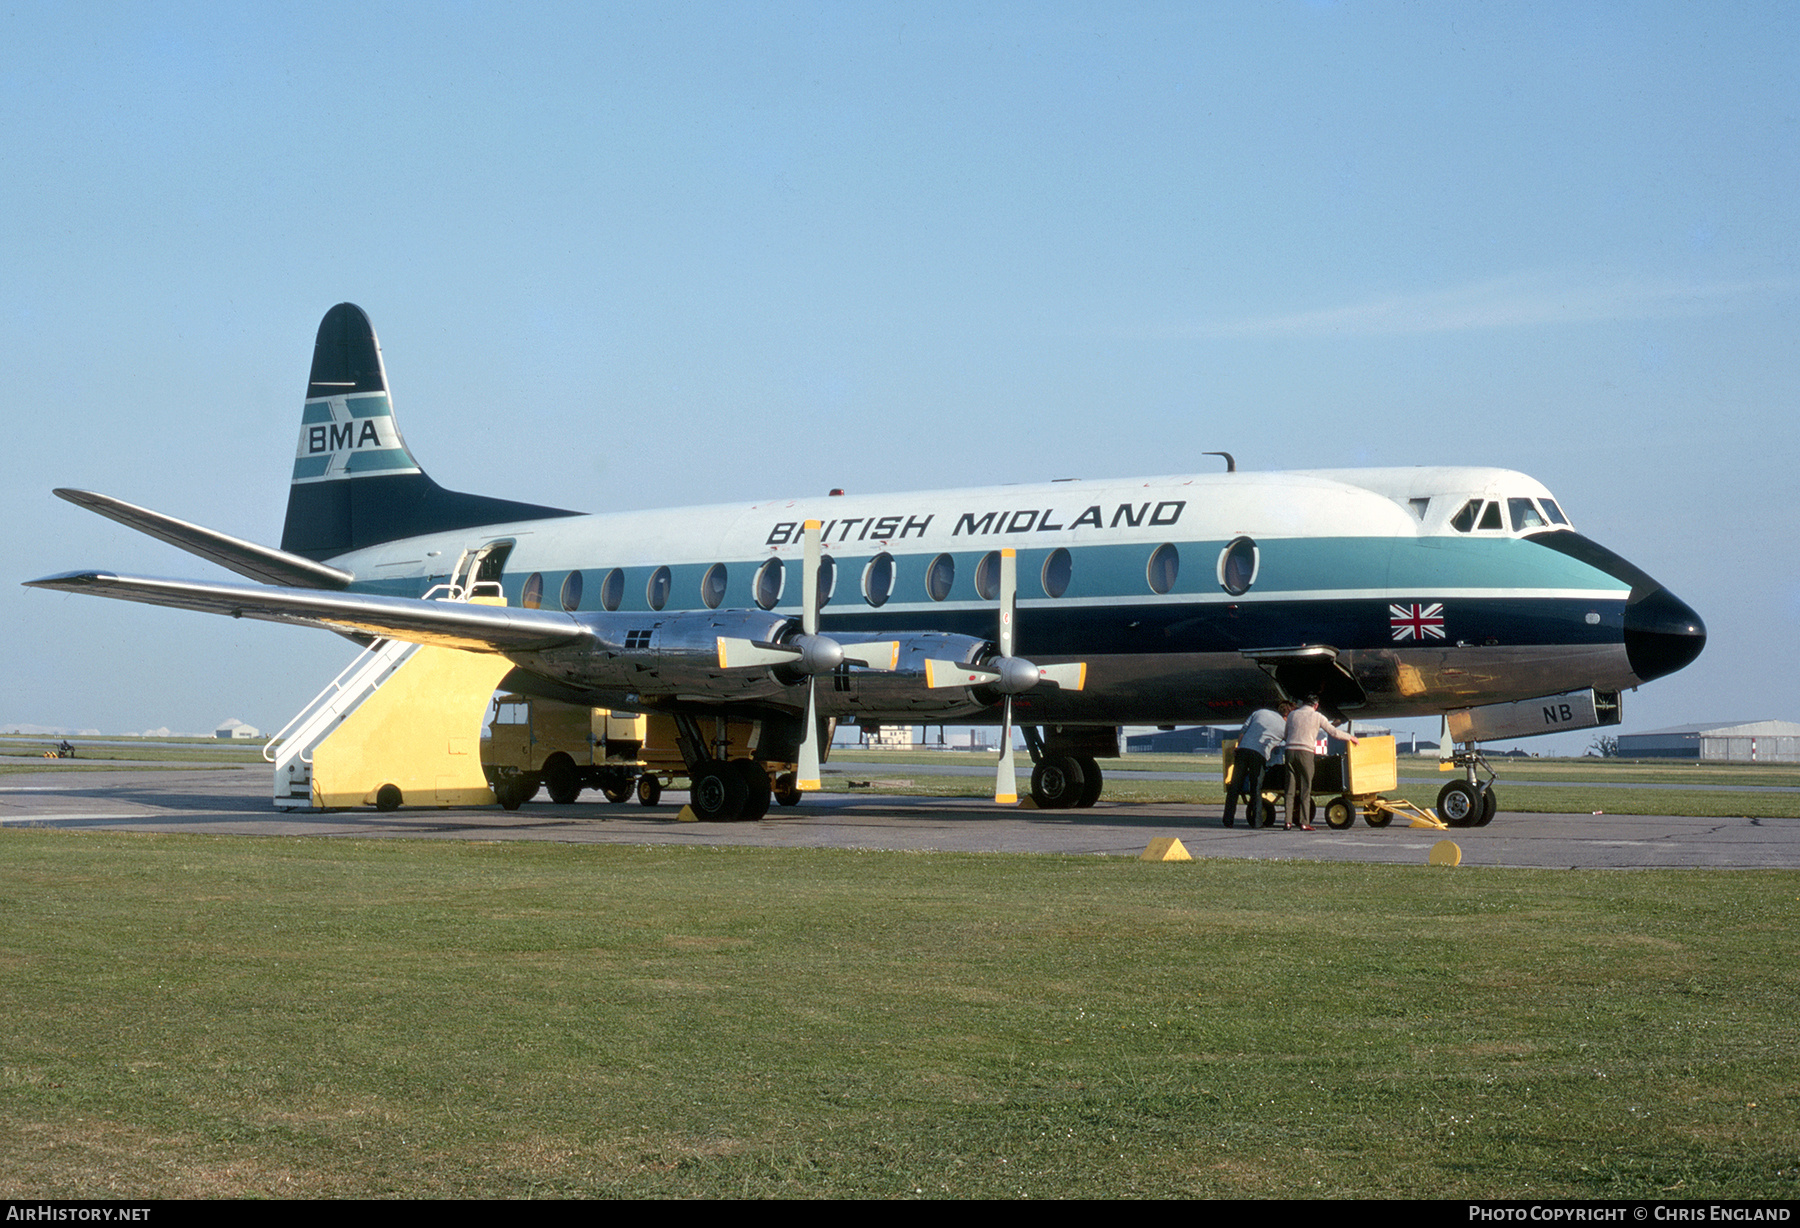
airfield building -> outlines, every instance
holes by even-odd
[[[1800,722],[1767,720],[1746,723],[1701,724],[1667,728],[1618,737],[1618,755],[1623,758],[1667,758],[1725,762],[1762,763],[1800,763]]]

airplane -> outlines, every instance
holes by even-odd
[[[1478,742],[1617,722],[1619,692],[1685,668],[1706,644],[1700,615],[1641,569],[1578,532],[1546,486],[1516,471],[1471,466],[1246,472],[1224,453],[1224,471],[915,493],[830,494],[667,510],[589,514],[443,489],[422,470],[398,428],[379,340],[363,309],[345,302],[327,312],[317,333],[279,550],[92,492],[59,488],[55,494],[257,581],[252,585],[75,571],[27,582],[51,589],[504,655],[506,691],[596,707],[673,716],[701,818],[761,817],[769,802],[764,763],[797,763],[800,788],[815,788],[831,722],[1004,724],[995,797],[1016,801],[1011,724],[1019,722],[1032,762],[1031,797],[1045,809],[1094,804],[1122,725],[1232,724],[1281,698],[1316,694],[1339,720],[1445,716],[1467,779],[1446,786],[1439,808],[1455,826],[1486,822],[1497,805]],[[730,748],[704,722],[722,717],[759,722],[756,746]],[[504,597],[504,606],[467,601],[481,591]]]

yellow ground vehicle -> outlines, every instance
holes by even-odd
[[[634,793],[643,806],[656,806],[664,789],[690,774],[678,742],[676,720],[667,716],[620,713],[511,694],[497,694],[482,747],[482,763],[500,805],[513,811],[545,788],[554,803],[575,802],[584,788],[599,789],[610,802],[621,803]],[[751,795],[741,818],[760,819],[772,800],[791,806],[800,800],[790,763],[770,764],[745,756],[729,760]],[[718,730],[718,744],[747,750],[755,746],[758,730],[753,722],[731,721]]]

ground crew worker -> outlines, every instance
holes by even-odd
[[[1312,789],[1317,741],[1325,732],[1352,744],[1360,741],[1347,731],[1332,724],[1318,711],[1319,697],[1313,694],[1288,716],[1285,731],[1285,751],[1288,774],[1285,828],[1312,831]]]
[[[1243,727],[1234,756],[1232,779],[1228,789],[1222,824],[1227,827],[1233,827],[1238,800],[1241,796],[1246,800],[1247,826],[1257,828],[1265,773],[1272,757],[1280,748],[1285,736],[1286,719],[1293,709],[1292,703],[1284,700],[1273,710],[1262,708],[1253,712]]]

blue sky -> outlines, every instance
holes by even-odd
[[[1626,699],[1626,730],[1696,719],[1800,718],[1800,498],[1794,490],[1800,219],[1800,10],[1790,5],[314,5],[302,6],[21,4],[0,13],[0,344],[13,428],[0,573],[18,580],[79,566],[210,577],[217,569],[51,498],[52,485],[89,487],[257,540],[276,541],[314,328],[332,303],[356,301],[376,320],[408,443],[444,485],[592,511],[851,489],[897,489],[1210,469],[1204,450],[1230,449],[1247,468],[1476,462],[1522,469],[1550,485],[1579,528],[1646,568],[1703,613],[1712,639],[1697,664]],[[207,730],[227,716],[274,728],[336,672],[348,648],[333,636],[0,586],[8,637],[1,720],[82,728]]]

